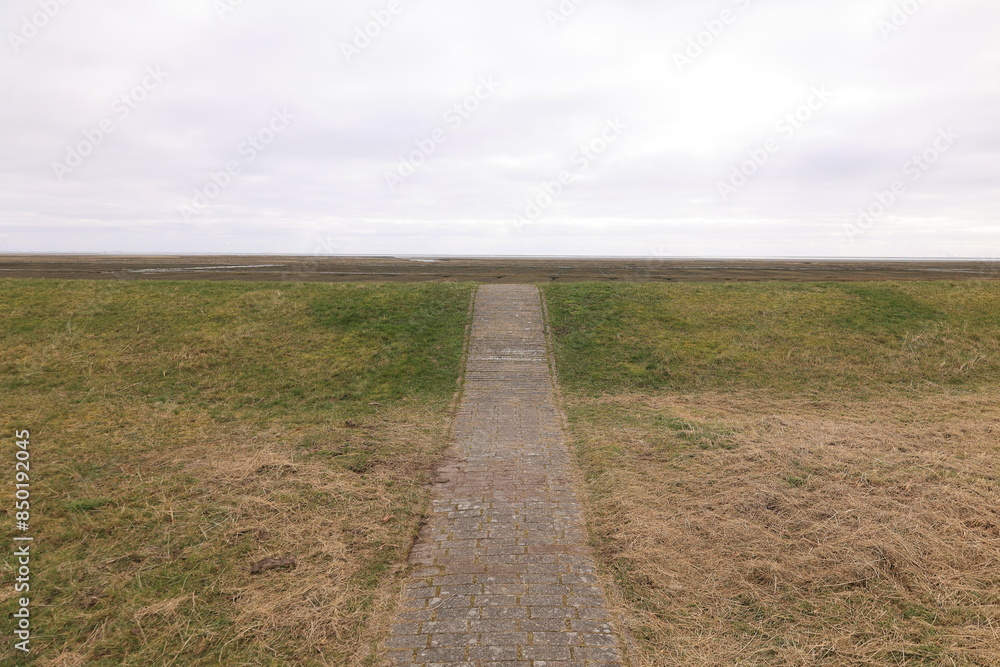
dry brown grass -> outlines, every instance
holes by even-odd
[[[1000,395],[994,389],[975,395],[938,394],[921,398],[887,398],[867,403],[773,399],[760,395],[631,395],[566,399],[572,430],[587,480],[590,520],[604,564],[617,582],[622,621],[634,641],[629,651],[632,665],[956,665],[994,667],[1000,662]]]
[[[291,633],[301,641],[305,657],[308,646],[325,665],[360,665],[370,658],[374,642],[386,632],[390,612],[405,563],[405,555],[420,522],[425,495],[421,485],[425,483],[446,440],[446,431],[439,415],[397,409],[378,416],[377,420],[323,435],[327,441],[378,439],[381,450],[394,452],[393,457],[373,462],[363,477],[351,470],[333,471],[323,460],[302,460],[301,452],[264,448],[238,457],[205,461],[200,478],[214,481],[214,491],[235,505],[232,520],[223,530],[229,541],[250,540],[253,545],[248,561],[291,555],[297,559],[295,570],[244,577],[229,589],[238,610],[234,622],[242,633],[287,638]],[[311,492],[341,502],[300,504],[281,501],[305,485]],[[380,578],[373,590],[357,581],[373,577]],[[370,570],[376,561],[386,562],[387,570]],[[408,487],[402,499],[397,490]]]
[[[408,549],[420,523],[426,495],[425,485],[448,435],[440,407],[402,403],[353,422],[257,430],[247,425],[182,424],[167,415],[152,416],[140,408],[116,417],[98,408],[88,416],[96,421],[130,419],[127,440],[151,438],[151,444],[171,443],[131,453],[119,474],[90,485],[83,476],[76,487],[83,496],[107,498],[112,504],[78,520],[75,533],[54,544],[44,568],[57,568],[64,587],[59,621],[93,628],[85,637],[68,643],[47,632],[39,636],[40,665],[54,667],[104,663],[112,650],[131,644],[161,665],[245,663],[245,656],[255,655],[254,664],[299,664],[352,666],[371,664],[375,643],[386,632]],[[331,464],[328,454],[378,441],[378,455],[366,461],[363,473]],[[250,574],[250,565],[265,558],[294,556],[296,567]],[[88,557],[74,558],[70,544],[82,546]],[[187,578],[202,582],[194,591]]]

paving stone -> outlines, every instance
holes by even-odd
[[[415,650],[395,650],[391,649],[386,652],[386,659],[390,665],[413,665],[414,663]]]
[[[601,607],[601,608],[590,607],[588,608],[579,608],[579,618],[584,619],[607,620],[609,616],[606,608]]]
[[[572,618],[576,618],[581,610],[566,606],[551,606],[549,607],[532,607],[528,608],[529,617],[533,619]]]
[[[393,625],[391,629],[393,635],[404,635],[417,634],[419,633],[420,623],[416,622],[412,622],[408,623],[398,623]]]
[[[437,597],[437,589],[434,587],[421,587],[419,588],[410,588],[406,590],[404,594],[406,598],[410,599],[425,598],[432,598]]]
[[[418,650],[415,657],[415,664],[428,663],[438,663],[443,662],[448,663],[461,662],[465,662],[466,648],[434,648]]]
[[[610,624],[604,621],[600,621],[581,619],[571,619],[569,623],[571,630],[585,633],[598,634],[608,634],[612,633],[612,628]]]
[[[444,608],[446,609],[431,610],[438,621],[479,619],[481,616],[481,611],[476,608]]]
[[[477,635],[473,633],[466,632],[458,633],[434,634],[430,635],[430,648],[451,647],[458,647],[475,645],[479,643]]]
[[[389,664],[398,666],[441,667],[481,666],[522,667],[621,665],[615,636],[609,624],[605,599],[596,579],[594,561],[574,486],[573,462],[563,436],[548,360],[540,296],[534,285],[489,285],[478,289],[461,401],[454,419],[449,460],[438,470],[429,517],[411,553],[411,563],[417,566],[407,584],[400,610],[384,647]]]
[[[551,595],[562,596],[569,595],[573,593],[572,587],[567,585],[559,584],[533,584],[528,587],[530,595]]]
[[[469,620],[443,620],[441,621],[428,622],[422,624],[421,630],[424,635],[444,633],[456,633],[469,631]]]
[[[508,583],[503,584],[498,583],[494,584],[483,584],[483,593],[486,595],[525,595],[528,591],[527,585],[516,583],[512,584]]]
[[[436,598],[428,601],[428,607],[435,609],[464,608],[472,607],[472,596],[450,596],[448,597]]]
[[[483,619],[470,622],[469,631],[474,632],[497,633],[509,631],[516,629],[521,621],[518,619]]]
[[[517,646],[481,646],[470,648],[469,659],[475,661],[481,661],[487,664],[515,664],[511,661],[517,661],[519,652]]]
[[[568,646],[579,645],[581,642],[578,634],[573,632],[532,632],[532,645],[545,645]]]
[[[570,595],[565,597],[566,603],[571,606],[579,608],[592,607],[599,607],[604,604],[604,600],[603,596],[578,596]]]
[[[610,646],[608,647],[572,647],[573,659],[594,662],[614,663],[621,659],[617,648]]]
[[[581,643],[586,646],[594,646],[609,647],[617,645],[614,635],[609,633],[581,633],[580,635]]]
[[[518,596],[512,595],[480,595],[475,598],[474,606],[481,607],[510,607],[519,605]]]
[[[528,618],[528,608],[520,607],[488,607],[480,609],[482,619],[509,619]]]
[[[554,619],[525,619],[520,622],[521,629],[524,631],[537,633],[544,632],[562,632],[567,630],[567,619],[558,618]]]
[[[565,597],[561,595],[524,595],[520,597],[522,604],[530,607],[553,606],[564,606]]]
[[[522,651],[523,657],[533,660],[555,661],[560,660],[566,661],[571,659],[571,648],[559,646],[523,646]]]
[[[471,584],[467,583],[465,584],[457,584],[441,586],[440,593],[441,597],[456,595],[460,595],[477,596],[483,593],[484,585]]]
[[[420,609],[418,610],[401,610],[397,615],[397,620],[402,624],[409,622],[413,622],[428,621],[432,619],[435,611],[427,609]]]
[[[426,634],[414,635],[402,635],[392,634],[386,641],[385,646],[390,649],[412,649],[427,648],[429,639]]]
[[[484,574],[482,575],[476,575],[475,579],[476,583],[480,583],[488,585],[523,584],[528,575],[516,574]]]

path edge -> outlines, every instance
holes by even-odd
[[[559,417],[564,443],[570,455],[571,463],[570,469],[574,484],[574,492],[580,505],[589,541],[593,541],[594,537],[587,504],[587,488],[579,463],[577,451],[572,441],[568,418],[565,407],[565,401],[559,382],[556,361],[556,343],[544,291],[541,284],[535,284],[541,305],[550,381],[553,389],[555,406]],[[635,639],[628,630],[625,600],[608,568],[599,556],[596,548],[588,544],[592,551],[600,583],[609,602],[614,602],[613,608],[609,608],[609,613],[612,617],[613,628],[618,638],[624,667],[633,665],[632,655],[637,654]]]
[[[454,443],[454,428],[458,410],[465,388],[468,356],[480,283],[476,283],[471,291],[460,359],[461,369],[457,381],[457,385],[449,404],[446,422],[443,428],[445,435],[446,443],[431,465],[432,473],[425,488],[433,488],[436,472],[448,459]],[[416,566],[410,562],[410,556],[429,518],[430,496],[422,507],[420,521],[412,535],[401,562],[403,566],[397,575],[398,579],[394,584],[393,600],[389,607],[391,615],[385,625],[390,629],[402,606],[407,582]],[[365,664],[372,664],[379,667],[386,665],[384,644],[391,634],[387,632],[376,640]]]

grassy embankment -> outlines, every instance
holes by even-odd
[[[592,537],[610,576],[616,580],[623,622],[636,642],[629,651],[633,665],[825,665],[951,665],[993,667],[1000,660],[1000,283],[774,284],[582,284],[545,286],[564,398],[578,458],[584,470]]]
[[[31,429],[32,527],[36,553],[32,561],[33,651],[27,661],[12,652],[9,636],[0,648],[0,664],[63,665],[352,665],[366,662],[385,618],[426,499],[428,471],[446,443],[449,406],[458,380],[471,285],[397,285],[23,281],[0,281],[0,426],[8,459],[0,537],[8,545],[12,526],[14,429]],[[293,557],[296,565],[250,574],[250,566],[265,559]],[[13,611],[13,587],[3,587],[4,616]],[[13,559],[8,552],[2,560],[9,576]]]

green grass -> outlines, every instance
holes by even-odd
[[[453,333],[465,322],[468,287],[444,285],[376,287],[335,284],[326,286],[231,283],[88,283],[8,281],[2,297],[4,351],[0,390],[59,390],[74,393],[74,401],[98,393],[127,391],[152,401],[212,409],[223,418],[235,418],[249,410],[256,417],[324,410],[332,389],[339,400],[394,400],[411,394],[441,398],[453,392],[461,341]]]
[[[973,389],[997,376],[1000,366],[995,350],[1000,348],[1000,284],[994,282],[922,283],[826,283],[650,284],[589,283],[545,285],[544,289],[551,320],[562,387],[570,392],[591,395],[633,390],[686,392],[766,390],[788,395],[846,389],[858,395],[887,388],[924,390],[928,386]]]
[[[426,475],[446,442],[447,413],[460,373],[471,284],[300,284],[197,282],[90,282],[5,280],[0,287],[0,424],[12,462],[14,428],[32,430],[32,533],[37,540],[32,593],[35,650],[24,664],[59,658],[66,665],[356,664],[368,657],[377,617],[399,575],[426,501]],[[297,556],[296,569],[249,576],[250,562],[287,553]],[[14,607],[9,590],[3,597],[5,614]],[[10,537],[10,508],[1,536]],[[3,487],[11,498],[13,474]],[[0,663],[15,664],[9,651]]]

